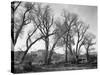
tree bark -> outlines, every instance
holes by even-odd
[[[53,48],[50,52],[48,59],[48,66],[51,62],[51,60],[53,53]]]
[[[79,40],[79,33],[78,35],[78,40],[76,46],[76,62],[78,65],[78,52]]]
[[[65,40],[65,50],[66,48],[65,53],[65,63],[68,63],[68,59],[67,54],[68,56],[68,50],[67,52],[68,48],[68,44],[69,34],[67,34],[67,36]],[[68,32],[69,32],[69,31],[68,30]]]
[[[86,50],[87,50],[86,53],[87,62],[89,62],[89,51],[88,53],[89,49],[89,45]]]
[[[76,63],[78,63],[78,44],[77,42],[76,49]]]
[[[49,43],[49,38],[46,38],[45,41],[45,51],[46,49],[45,58],[45,64],[49,63],[48,62],[48,55]]]
[[[67,58],[68,53],[67,48],[68,48],[68,44],[66,40],[66,44],[65,49],[66,47],[65,54],[65,63],[69,62],[68,61],[68,56]]]
[[[69,45],[69,50],[71,55],[73,55],[72,47],[70,43]]]

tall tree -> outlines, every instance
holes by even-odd
[[[45,64],[47,64],[48,55],[49,45],[49,36],[54,35],[54,33],[50,31],[51,26],[52,28],[53,22],[54,20],[52,15],[51,14],[51,10],[49,6],[47,5],[43,7],[41,4],[37,4],[36,6],[36,10],[31,12],[31,13],[33,17],[31,17],[34,23],[38,28],[38,29],[40,32],[40,36],[42,37],[43,35],[43,38],[42,38],[45,42],[45,51],[46,49],[45,58]]]
[[[71,43],[75,40],[71,39],[73,38],[73,33],[74,35],[73,29],[77,23],[78,17],[76,14],[72,13],[67,13],[65,10],[64,12],[64,16],[63,14],[64,20],[64,25],[67,31],[67,32],[63,38],[64,40],[63,41],[65,44],[65,49],[66,47],[65,54],[65,63],[69,62],[67,60],[68,48],[70,51],[71,52],[72,52],[71,47]]]
[[[83,44],[85,47],[86,51],[87,63],[89,60],[89,52],[91,49],[91,47],[94,47],[92,46],[96,44],[95,39],[96,38],[94,34],[90,33],[87,33],[84,37]]]
[[[13,72],[14,66],[13,65],[14,65],[14,62],[13,61],[14,61],[14,46],[15,46],[14,32],[16,32],[14,31],[14,25],[15,25],[14,18],[15,18],[15,13],[18,8],[20,6],[21,2],[18,1],[16,2],[15,1],[11,2],[11,67],[12,69],[11,69],[11,72]],[[16,4],[17,4],[17,5]],[[16,6],[15,6],[16,5]]]
[[[67,62],[67,52],[68,54],[67,50],[69,49],[72,54],[72,48],[71,44],[73,43],[74,45],[73,35],[74,31],[73,33],[73,29],[78,19],[78,16],[75,14],[67,13],[64,9],[63,14],[63,21],[62,22],[64,23],[62,23],[59,21],[54,22],[56,23],[56,30],[55,28],[56,34],[55,35],[56,39],[55,43],[54,43],[50,52],[48,62],[50,63],[51,62],[51,58],[53,54],[54,49],[57,43],[58,46],[62,46],[65,45],[65,50],[66,48],[65,53],[65,62]]]
[[[76,14],[67,12],[64,10],[63,13],[63,19],[62,23],[63,21],[62,25],[58,20],[56,23],[57,26],[59,31],[60,31],[60,33],[58,33],[62,35],[63,32],[65,31],[67,32],[63,34],[63,35],[62,37],[61,35],[61,39],[58,41],[58,45],[61,46],[65,45],[65,50],[66,48],[65,53],[65,63],[67,63],[67,58],[68,50],[69,48],[70,53],[73,54],[72,51],[72,44],[74,44],[74,38],[73,37],[75,33],[74,34],[73,27],[74,29],[78,19],[78,16]],[[60,37],[59,34],[58,36],[55,37]]]
[[[54,50],[54,49],[59,41],[60,41],[60,38],[61,40],[64,35],[65,33],[66,35],[67,30],[63,28],[62,23],[60,21],[56,21],[55,23],[56,27],[54,31],[55,35],[54,36],[54,42],[50,50],[50,51],[48,59],[48,64],[52,63],[51,62],[52,57]]]
[[[89,26],[90,25],[87,25],[81,21],[79,21],[78,23],[77,21],[76,28],[76,33],[77,37],[76,48],[76,61],[78,64],[78,60],[79,50],[82,45],[82,41],[87,30],[88,30]],[[81,43],[81,44],[80,45],[80,43]]]
[[[12,25],[14,27],[11,28],[13,33],[11,34],[13,34],[12,36],[13,38],[12,39],[14,46],[16,43],[18,38],[22,31],[24,26],[29,24],[33,22],[34,22],[33,27],[34,25],[34,29],[30,32],[28,32],[28,36],[26,40],[26,49],[22,58],[21,62],[19,63],[22,63],[27,53],[33,44],[34,44],[39,40],[43,38],[45,36],[42,36],[38,38],[34,41],[33,40],[30,44],[29,41],[33,38],[31,38],[36,31],[37,29],[40,25],[39,23],[39,25],[35,25],[35,23],[32,17],[34,17],[31,12],[35,11],[34,12],[33,14],[37,15],[36,14],[35,12],[40,12],[38,11],[37,11],[35,7],[37,5],[35,3],[25,2],[26,3],[23,2],[24,3],[21,2],[14,2],[13,1],[12,6],[14,9],[14,13],[13,11],[12,16],[13,14],[12,19],[13,17],[12,22],[13,20]],[[17,24],[16,20],[17,20],[15,16],[18,15],[15,13],[18,13],[22,10],[18,10],[18,7],[21,8],[19,7],[21,3],[23,4],[21,5],[23,6],[21,6],[23,11],[21,15],[19,15],[20,17],[20,23],[19,20]],[[15,4],[18,3],[17,5]]]

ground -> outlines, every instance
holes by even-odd
[[[22,73],[35,72],[41,72],[54,71],[63,71],[72,70],[76,70],[89,69],[96,69],[97,67],[97,65],[95,64],[58,64],[44,65],[30,65],[32,66],[25,64],[27,65],[23,64],[18,64],[20,65],[15,65],[14,73]]]

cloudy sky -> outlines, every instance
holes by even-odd
[[[65,9],[70,12],[78,14],[81,19],[81,20],[90,25],[89,32],[91,32],[96,35],[97,38],[97,29],[98,31],[97,22],[97,7],[95,6],[90,6],[76,5],[61,4],[53,4],[49,3],[51,4],[47,4],[50,5],[51,8],[53,12],[52,13],[56,16],[54,17],[59,17],[61,14],[63,9]],[[15,50],[18,50],[18,48],[22,48],[24,51],[25,47],[25,43],[26,35],[28,34],[26,34],[28,30],[26,28],[26,32],[25,30],[23,38],[18,38],[17,45],[16,43]],[[30,50],[31,51],[40,49],[44,49],[44,43],[42,40],[38,42],[33,46],[32,47]],[[60,50],[63,48],[56,48],[56,52],[60,53],[64,53],[64,51]],[[44,5],[47,3],[43,3]]]

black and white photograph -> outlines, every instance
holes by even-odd
[[[80,5],[57,3],[38,2],[18,1],[12,1],[11,4],[11,72],[17,74],[26,73],[45,72],[64,71],[75,70],[75,71],[79,70],[96,69],[98,68],[98,47],[97,42],[98,44],[97,36],[98,38],[98,33],[97,12],[98,8],[97,6],[87,5]]]

